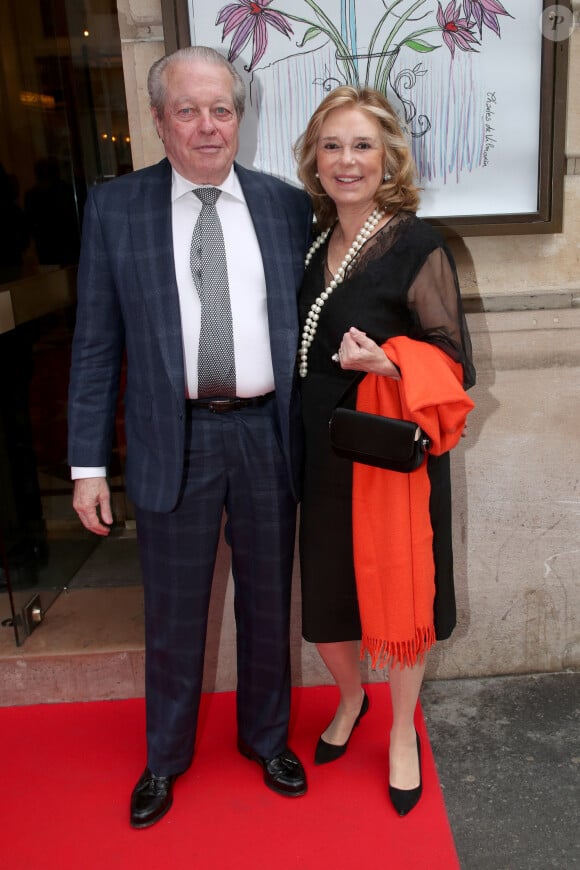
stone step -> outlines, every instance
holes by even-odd
[[[19,648],[15,644],[13,632],[6,628],[0,635],[0,706],[117,699],[142,696],[144,692],[144,642],[143,591],[140,586],[115,588],[86,588],[64,591],[49,608],[42,622]]]

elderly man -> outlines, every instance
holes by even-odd
[[[262,765],[265,784],[285,797],[306,792],[305,770],[287,745],[290,700],[289,609],[301,445],[295,371],[298,331],[296,298],[311,230],[311,212],[306,194],[279,180],[234,164],[246,90],[234,67],[212,49],[196,46],[170,54],[152,65],[148,81],[152,116],[168,157],[156,165],[119,178],[90,192],[86,208],[79,272],[77,324],[73,349],[69,406],[69,460],[74,480],[74,507],[86,528],[99,535],[108,535],[112,518],[106,474],[123,353],[127,360],[125,403],[127,494],[134,503],[145,598],[146,654],[147,766],[131,796],[131,825],[140,829],[156,823],[172,806],[174,779],[189,767],[193,754],[201,690],[209,599],[223,510],[227,513],[225,536],[232,550],[237,636],[237,720],[239,752]]]

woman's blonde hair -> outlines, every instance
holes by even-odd
[[[416,171],[410,148],[395,111],[382,93],[367,87],[340,86],[327,95],[312,115],[307,127],[294,146],[294,151],[298,165],[298,176],[312,199],[319,229],[324,230],[335,222],[337,215],[336,207],[333,201],[325,192],[316,175],[316,151],[322,125],[332,111],[341,108],[357,108],[377,121],[380,127],[384,149],[385,165],[384,171],[387,179],[380,184],[375,195],[376,204],[390,213],[396,213],[403,209],[416,213],[419,203],[419,190],[414,181]]]

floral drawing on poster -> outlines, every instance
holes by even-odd
[[[231,0],[207,9],[193,0],[192,29],[196,42],[214,45],[226,54],[248,78],[254,131],[245,161],[263,170],[295,181],[292,147],[312,112],[329,91],[342,84],[367,85],[384,92],[397,111],[411,141],[420,185],[424,188],[423,213],[437,215],[532,211],[536,208],[539,110],[539,62],[542,40],[536,23],[542,7],[540,0],[450,0],[446,4],[432,0]],[[490,185],[498,194],[490,197]],[[516,94],[519,108],[514,112]]]

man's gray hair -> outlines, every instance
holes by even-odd
[[[216,50],[206,46],[197,45],[180,49],[161,58],[152,65],[149,72],[147,84],[151,108],[155,109],[158,116],[163,116],[165,106],[166,92],[165,72],[168,66],[176,62],[199,60],[211,64],[221,66],[228,70],[232,78],[232,95],[235,111],[240,122],[244,114],[245,107],[246,87],[241,77],[233,65],[221,54]]]

